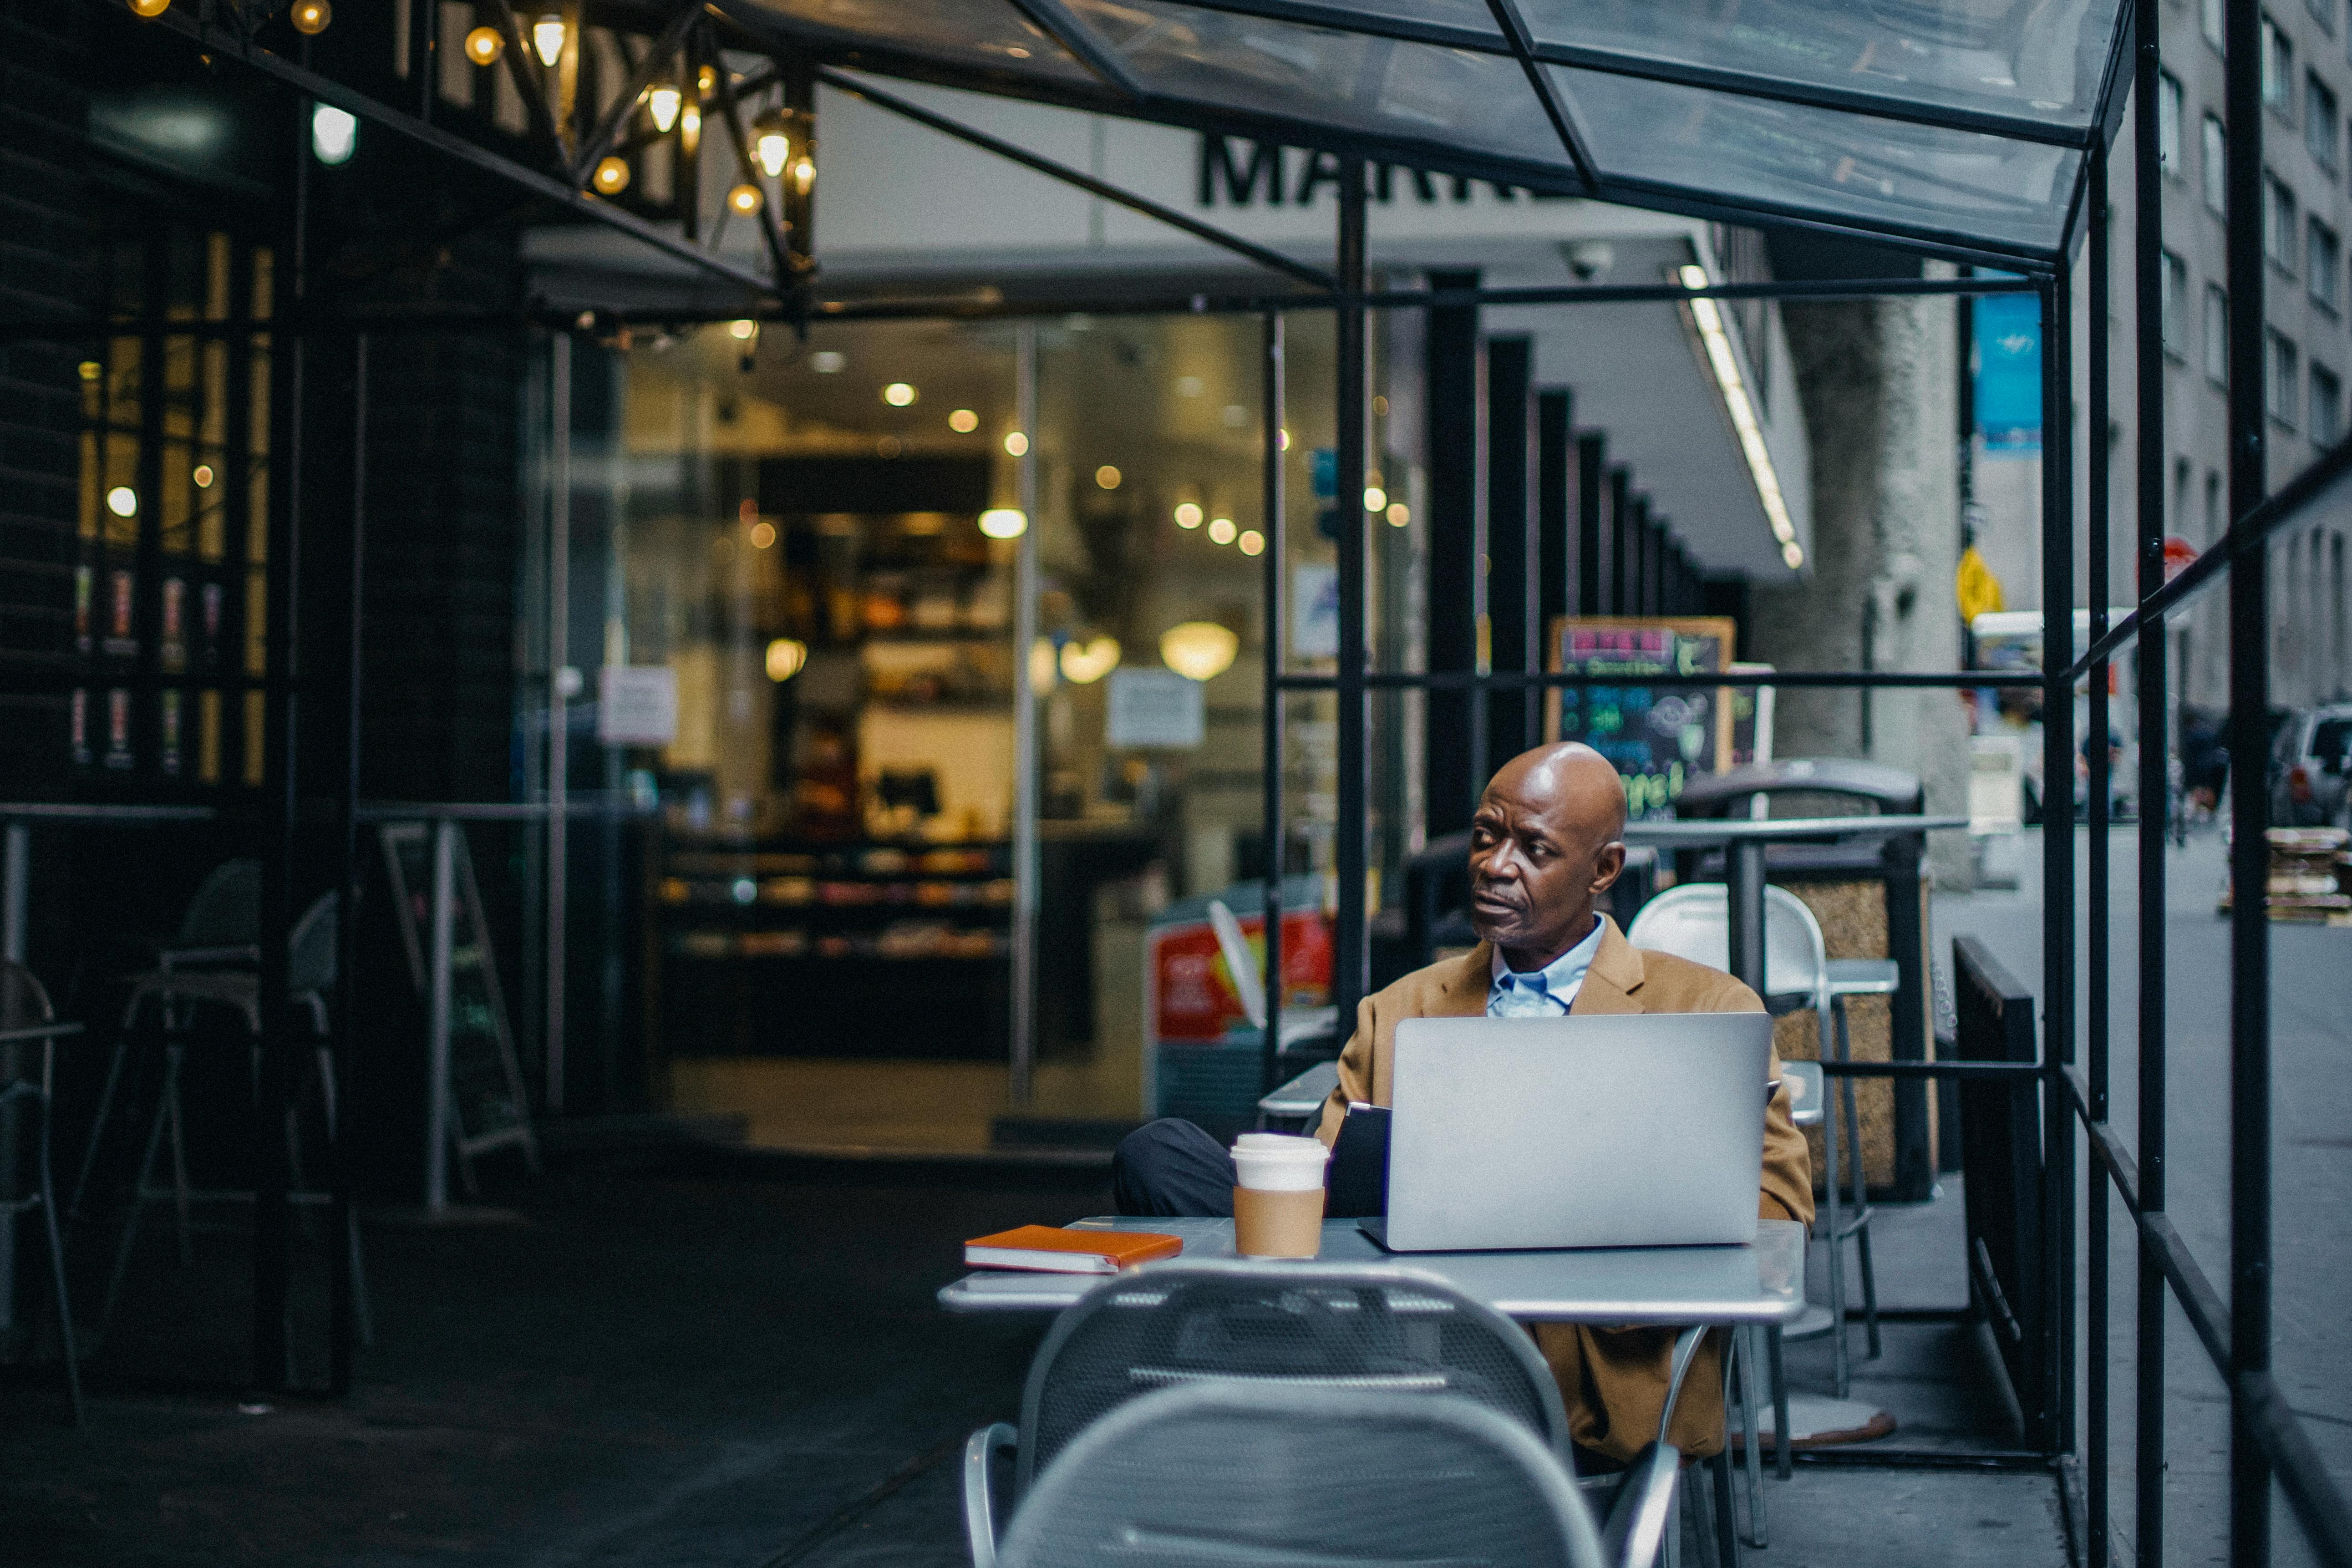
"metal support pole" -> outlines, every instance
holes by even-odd
[[[337,822],[340,858],[337,917],[337,963],[331,1056],[332,1083],[321,1085],[330,1194],[330,1384],[335,1395],[347,1394],[352,1385],[356,1341],[351,1237],[354,1222],[349,1166],[341,1135],[351,1108],[357,1053],[355,1037],[360,868],[357,814],[361,778],[363,653],[362,623],[365,547],[369,336],[357,334],[353,350],[352,506],[345,594],[347,633],[343,781]]]
[[[1336,514],[1338,519],[1339,641],[1337,662],[1337,910],[1332,993],[1341,1034],[1350,1029],[1357,1004],[1369,989],[1367,884],[1369,763],[1366,672],[1366,516],[1363,507],[1367,428],[1366,211],[1365,163],[1360,156],[1341,158],[1336,268],[1343,300],[1336,310]],[[1473,703],[1473,728],[1483,721],[1483,703]]]
[[[443,816],[433,825],[428,979],[428,1068],[425,1159],[425,1205],[429,1215],[439,1215],[447,1205],[450,1130],[448,1121],[454,954],[456,821]]]
[[[1727,913],[1727,945],[1731,973],[1761,996],[1766,994],[1763,930],[1756,915],[1764,907],[1765,847],[1759,840],[1734,840],[1725,846]]]
[[[2086,312],[2086,565],[2090,637],[2095,644],[2107,630],[2111,490],[2107,433],[2110,424],[2110,199],[2106,149],[2093,148],[2087,175],[2088,236],[2088,296]],[[2110,772],[2109,662],[2100,658],[2090,668],[2087,712],[2086,875],[2088,898],[2084,1004],[2089,1119],[2096,1125],[2108,1120],[2110,998],[2108,911],[2111,895],[2108,833]],[[2112,1198],[2103,1174],[2095,1164],[2086,1195],[2084,1376],[2086,1562],[2109,1563],[2110,1507],[2108,1475],[2108,1221]]]
[[[2267,818],[2268,707],[2267,548],[2235,560],[2229,587],[2229,787],[2231,799],[2231,1558],[2236,1568],[2256,1568],[2270,1562],[2271,1477],[2267,1461],[2255,1436],[2247,1379],[2269,1369],[2271,1331],[2269,987]],[[2261,99],[2262,17],[2251,0],[2225,6],[2228,342],[2229,515],[2233,526],[2267,494],[2264,270],[2263,248],[2263,110]]]
[[[258,1139],[256,1186],[251,1381],[257,1390],[281,1391],[290,1386],[291,1207],[292,1158],[286,1109],[292,886],[299,801],[299,643],[298,623],[307,348],[303,335],[289,331],[271,340],[280,365],[272,416],[273,503],[269,511],[265,596],[265,763],[257,976],[259,1019],[255,1114]],[[291,265],[278,306],[305,304],[310,161],[305,146],[295,153]]]
[[[0,868],[0,957],[17,963],[25,963],[29,888],[29,826],[22,822],[12,822],[5,828],[5,868]]]
[[[569,561],[572,512],[571,459],[572,348],[570,334],[558,332],[550,342],[551,442],[547,603],[548,717],[547,752],[547,881],[544,1036],[546,1112],[560,1113],[564,1106],[568,796],[568,697],[563,679],[569,665]]]
[[[1286,868],[1286,815],[1285,799],[1286,699],[1279,682],[1287,647],[1284,586],[1286,572],[1284,469],[1285,365],[1285,322],[1281,312],[1268,312],[1264,319],[1262,346],[1262,527],[1267,542],[1262,564],[1264,669],[1262,761],[1264,886],[1265,1003],[1261,1093],[1271,1092],[1278,1079],[1283,993],[1282,884]]]
[[[2137,640],[2135,664],[2138,742],[2137,1125],[2140,1206],[2143,1214],[2161,1214],[2166,1208],[2166,814],[2154,804],[2169,800],[2167,636],[2161,616],[2144,624]],[[2158,132],[2159,6],[2157,0],[2135,0],[2134,258],[2137,595],[2144,601],[2163,583],[2164,382],[2161,310],[2162,176]],[[2138,1233],[2136,1318],[2135,1545],[2140,1568],[2163,1568],[2166,1284],[2160,1257],[2144,1233]]]
[[[2046,284],[2042,298],[2042,637],[2044,755],[2042,802],[2044,959],[2042,1058],[2043,1394],[2050,1422],[2047,1434],[2053,1458],[2073,1452],[2072,1333],[2074,1295],[2073,1285],[2073,1120],[2063,1069],[2074,1058],[2074,797],[2073,605],[2071,288],[2063,270]]]
[[[1016,331],[1016,417],[1026,442],[1016,464],[1019,508],[1028,522],[1018,539],[1015,556],[1014,811],[1013,851],[1013,904],[1011,913],[1012,1014],[1009,1049],[1008,1100],[1014,1109],[1024,1108],[1032,1101],[1034,1051],[1037,917],[1040,905],[1039,804],[1039,743],[1036,694],[1029,675],[1029,660],[1038,635],[1037,598],[1040,587],[1036,332],[1034,322],[1023,321]]]

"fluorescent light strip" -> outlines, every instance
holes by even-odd
[[[1723,397],[1762,506],[1786,565],[1792,570],[1802,566],[1804,556],[1757,416],[1717,302],[1708,297],[1688,300],[1711,369]],[[1679,279],[1687,289],[1705,289],[1711,284],[1706,269],[1695,264],[1680,268]]]

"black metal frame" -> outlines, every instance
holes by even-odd
[[[1989,246],[1968,235],[1854,222],[1594,174],[1570,117],[1553,116],[1577,170],[1153,97],[1059,0],[1023,0],[1022,8],[1105,80],[1104,88],[1070,86],[793,31],[743,0],[709,0],[742,37],[782,47],[798,61],[862,68],[1209,131],[1270,137],[1339,153],[1343,174],[1334,286],[1311,293],[1102,302],[1105,311],[1251,311],[1264,316],[1267,637],[1265,808],[1268,952],[1279,975],[1283,705],[1290,690],[1333,690],[1340,700],[1337,1003],[1350,1009],[1365,986],[1368,693],[1376,689],[1525,690],[1589,679],[1516,670],[1378,674],[1364,668],[1364,527],[1341,530],[1341,655],[1331,676],[1286,673],[1281,653],[1283,314],[1304,308],[1339,312],[1339,512],[1347,518],[1365,477],[1365,325],[1369,310],[1481,303],[1557,304],[1704,297],[1796,299],[2037,291],[2043,321],[2044,600],[2069,608],[2074,598],[2070,259],[2085,231],[2105,241],[2107,143],[2135,83],[2138,605],[2118,623],[2105,626],[2106,481],[2095,461],[2088,495],[2093,625],[2090,646],[2076,657],[2070,613],[2048,614],[2040,675],[1808,671],[1775,675],[1779,685],[1857,689],[2040,684],[2044,700],[2045,778],[2072,777],[2074,683],[2092,681],[2094,723],[2105,723],[2105,681],[2114,656],[2133,647],[2143,726],[2165,711],[2164,616],[2227,575],[2231,589],[2232,826],[2231,1289],[2228,1308],[2166,1215],[2162,898],[2166,745],[2140,748],[2139,1108],[2136,1153],[2108,1121],[2106,760],[2098,747],[2091,803],[2086,1073],[2074,1066],[2073,792],[2045,791],[2043,1026],[2039,1061],[1836,1063],[1853,1077],[2004,1079],[2039,1087],[2046,1152],[2041,1186],[2047,1369],[2058,1394],[2053,1442],[2040,1453],[1806,1456],[1822,1463],[2049,1466],[2069,1479],[2074,1450],[2074,1135],[2079,1119],[2095,1182],[2087,1262],[2092,1319],[2084,1557],[2103,1565],[2108,1554],[2105,1214],[2110,1185],[2132,1216],[2138,1249],[2137,1548],[2141,1563],[2161,1563],[2165,1295],[2178,1301],[2231,1393],[2232,1563],[2266,1563],[2273,1478],[2322,1561],[2352,1568],[2352,1516],[2270,1373],[2269,983],[2266,880],[2266,542],[2352,473],[2352,442],[2265,500],[2260,225],[2233,222],[2230,234],[2231,515],[2229,532],[2173,583],[2162,582],[2162,372],[2155,79],[2161,51],[2156,0],[2129,0],[2087,131],[1533,42],[1512,0],[1491,0],[1497,30],[1450,29],[1307,0],[1193,0],[1213,8],[1516,58],[1552,112],[1540,66],[1554,63],[2084,151],[2057,249]],[[1619,289],[1368,290],[1363,274],[1366,161],[1381,160],[1731,221],[1827,230],[2025,270],[2021,279]],[[746,272],[542,173],[349,89],[254,43],[245,5],[209,0],[200,22],[169,12],[163,24],[312,98],[345,108],[765,296],[788,280]],[[291,745],[299,683],[291,666],[300,431],[285,427],[272,543],[264,978],[284,970],[291,826],[298,813]],[[2256,6],[2228,6],[2229,210],[2244,217],[2259,211],[2262,149]],[[285,1382],[284,1151],[274,1151],[256,1267],[257,1382]],[[456,315],[396,322],[310,317],[296,299],[271,324],[295,410],[307,337],[365,331],[513,327],[529,318]],[[1038,314],[1098,307],[1066,298],[1048,302],[838,301],[814,310],[833,320]],[[2106,247],[2092,255],[2088,428],[2107,428]],[[348,1282],[337,1280],[336,1385],[350,1375]],[[122,329],[123,323],[47,321],[0,328],[14,336]],[[1279,1037],[1279,981],[1269,987],[1268,1068]],[[347,780],[342,833],[346,888],[355,868]]]

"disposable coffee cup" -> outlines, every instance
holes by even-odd
[[[1235,1252],[1244,1257],[1312,1258],[1318,1254],[1324,1206],[1324,1168],[1329,1153],[1319,1140],[1310,1137],[1255,1133],[1241,1135],[1233,1152],[1237,1173],[1234,1190]]]

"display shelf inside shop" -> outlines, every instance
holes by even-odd
[[[982,960],[1004,958],[1013,891],[1008,845],[984,844],[762,847],[748,848],[678,847],[665,855],[656,893],[669,954],[684,959]]]

